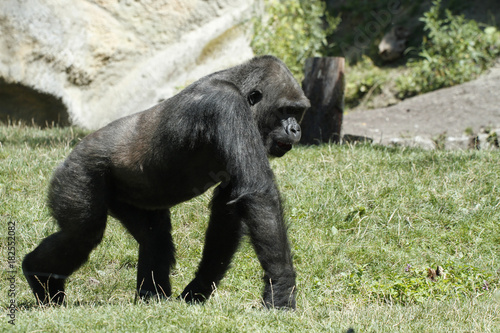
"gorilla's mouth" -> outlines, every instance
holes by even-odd
[[[292,144],[288,143],[284,143],[284,142],[277,141],[276,143],[279,148],[285,151],[288,151],[292,149]]]

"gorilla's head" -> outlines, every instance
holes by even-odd
[[[277,157],[281,157],[292,148],[292,145],[298,143],[301,137],[301,129],[297,120],[301,119],[306,109],[310,107],[310,103],[297,82],[285,64],[275,57],[269,56],[256,57],[250,61],[252,72],[247,74],[247,79],[242,89],[246,95],[248,102],[256,120],[265,146],[269,155]]]

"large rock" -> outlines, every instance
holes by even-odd
[[[378,109],[355,111],[344,115],[342,132],[350,137],[367,137],[373,139],[374,143],[393,145],[416,146],[426,148],[461,148],[466,149],[472,145],[478,148],[492,148],[498,145],[498,138],[500,134],[500,62],[486,73],[474,80],[455,86],[441,89],[407,99],[393,106]],[[470,142],[472,133],[472,138],[477,138],[477,142]]]
[[[247,33],[248,25],[240,25],[251,17],[255,0],[88,0],[0,0],[0,120],[34,118],[34,122],[59,121],[63,124],[69,121],[83,127],[95,129],[119,117],[145,109],[172,95],[180,88],[211,72],[240,63],[252,56]]]

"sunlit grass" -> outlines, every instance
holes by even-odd
[[[103,241],[91,255],[89,262],[71,276],[67,286],[67,305],[59,308],[38,308],[20,269],[22,257],[56,229],[45,204],[46,189],[53,169],[86,133],[74,128],[41,130],[25,127],[0,127],[0,199],[2,272],[0,306],[5,314],[10,300],[8,296],[7,227],[9,221],[16,221],[16,326],[8,324],[9,317],[2,317],[0,328],[29,331],[132,331],[247,332],[270,331],[345,331],[350,327],[360,331],[394,332],[461,331],[494,332],[500,330],[500,282],[500,155],[498,151],[430,151],[372,146],[340,146],[298,147],[284,157],[271,161],[283,197],[297,275],[298,293],[297,312],[265,311],[260,306],[262,272],[252,248],[245,239],[226,277],[212,298],[204,306],[190,306],[176,300],[148,303],[134,302],[137,245],[116,220],[110,219]],[[193,276],[200,257],[208,218],[209,193],[172,209],[172,216],[177,263],[172,275],[173,292],[176,297]],[[434,282],[427,278],[427,268],[444,267],[446,278],[440,277]]]

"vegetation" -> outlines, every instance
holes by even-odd
[[[389,78],[389,72],[374,65],[373,61],[367,56],[363,55],[360,60],[347,68],[345,92],[345,107],[348,109],[358,106],[367,106],[367,103],[371,97],[381,93],[383,84],[386,84]]]
[[[496,27],[478,23],[456,14],[471,4],[460,0],[447,1],[448,9],[443,9],[440,1],[433,1],[429,7],[429,1],[401,1],[397,14],[391,15],[395,2],[388,0],[374,2],[360,1],[349,1],[335,9],[339,12],[327,14],[326,19],[330,23],[325,30],[323,14],[326,8],[323,1],[280,0],[265,0],[265,15],[256,20],[252,45],[256,54],[270,53],[284,59],[296,77],[302,80],[305,58],[313,56],[343,56],[347,57],[345,104],[347,109],[360,106],[366,109],[378,104],[369,102],[382,93],[386,96],[382,104],[389,105],[407,97],[462,83],[475,78],[489,68],[500,55],[500,33]],[[420,16],[421,25],[417,25],[408,43],[408,49],[403,59],[390,66],[386,66],[377,55],[377,44],[390,22],[405,25],[410,18]],[[350,22],[339,31],[335,29],[340,22],[341,13]]]
[[[425,23],[424,30],[428,32],[428,38],[424,38],[419,58],[409,62],[410,74],[402,76],[398,79],[398,96],[402,98],[462,83],[475,78],[491,65],[500,54],[500,32],[493,26],[487,27],[483,30],[474,20],[467,20],[462,16],[452,15],[451,10],[445,9],[443,18],[440,0],[434,2],[429,11],[425,13],[421,20]]]
[[[326,43],[326,36],[332,32],[337,26],[339,19],[333,17],[325,12],[325,3],[320,0],[265,0],[264,14],[254,21],[254,36],[251,45],[256,55],[271,54],[277,56],[285,62],[297,79],[302,80],[304,64],[307,58],[321,55]]]
[[[357,0],[352,0],[348,1],[329,1],[333,6],[329,9],[342,17],[342,26],[327,36],[329,45],[326,51],[325,55],[330,56],[344,56],[350,65],[356,64],[363,56],[367,56],[375,60],[377,65],[381,65],[381,61],[378,55],[378,45],[384,33],[388,31],[392,25],[400,25],[407,26],[411,17],[418,17],[423,3],[429,2],[429,0],[400,0],[396,2],[392,0],[379,0],[375,1]],[[409,46],[418,46],[419,42],[414,43],[410,41]]]
[[[0,131],[0,200],[2,272],[0,306],[5,315],[9,307],[10,270],[7,261],[7,222],[15,222],[15,300],[17,308],[15,326],[8,324],[9,316],[2,316],[0,330],[58,332],[112,331],[239,332],[277,331],[282,332],[344,332],[351,327],[358,331],[394,332],[469,331],[494,332],[500,330],[499,307],[500,303],[500,155],[494,151],[433,151],[365,145],[353,146],[324,145],[313,147],[298,147],[282,158],[271,161],[283,194],[298,280],[298,310],[293,312],[263,310],[260,305],[262,271],[248,240],[243,243],[230,270],[212,299],[202,306],[190,306],[176,300],[148,303],[134,302],[134,293],[138,246],[117,221],[110,219],[103,241],[90,256],[90,260],[70,278],[68,285],[68,304],[59,308],[38,308],[20,269],[22,257],[48,235],[56,230],[45,204],[46,190],[52,171],[86,132],[73,128],[41,130],[19,126],[1,126]],[[174,295],[178,295],[192,277],[201,254],[202,242],[208,218],[209,193],[173,209],[172,218],[178,261],[172,277]],[[443,266],[444,274],[430,280],[428,269],[439,266]]]

